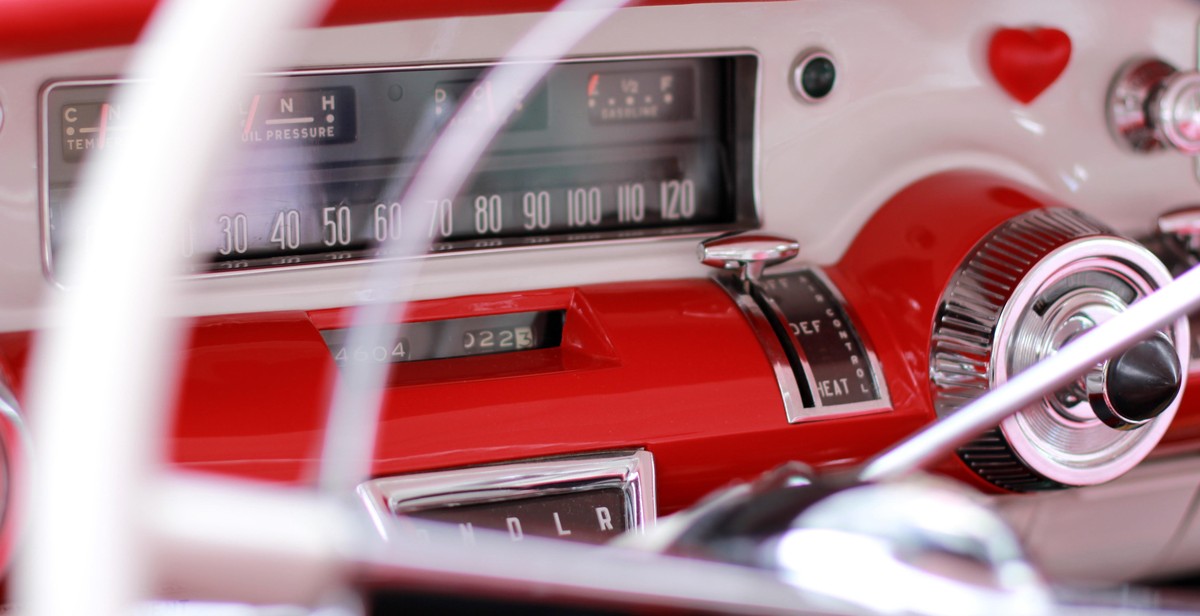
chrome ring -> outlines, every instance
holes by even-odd
[[[1001,225],[972,250],[943,295],[935,324],[930,358],[934,405],[940,416],[951,413],[1064,345],[1075,335],[1124,310],[1126,306],[1169,282],[1172,277],[1158,259],[1138,244],[1116,236],[1096,222],[1070,209],[1033,210]],[[972,469],[996,485],[1018,491],[1090,485],[1117,478],[1141,461],[1160,440],[1179,406],[1179,395],[1163,413],[1137,430],[1115,430],[1102,423],[1087,406],[1086,394],[1076,401],[1067,390],[1047,397],[1004,420],[997,429],[959,449],[959,455]],[[1179,319],[1167,334],[1175,345],[1182,365],[1186,365],[1188,333],[1186,319]]]

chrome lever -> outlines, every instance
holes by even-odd
[[[800,250],[800,244],[794,239],[762,232],[750,231],[728,233],[702,241],[698,248],[698,257],[703,264],[719,269],[735,271],[740,279],[745,283],[757,282],[766,267],[787,261],[797,256]]]

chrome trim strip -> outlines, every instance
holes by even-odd
[[[774,373],[789,424],[795,421],[793,417],[802,417],[804,412],[803,399],[798,383],[785,350],[766,316],[753,298],[742,290],[740,281],[729,275],[714,276],[714,282],[729,295],[741,311],[759,342]]]
[[[535,245],[505,246],[425,254],[421,258],[463,257],[473,254],[518,251],[534,251],[591,246],[637,243],[666,239],[673,240],[687,240],[711,236],[714,232],[758,228],[762,225],[760,135],[763,80],[763,58],[757,50],[748,47],[697,52],[584,56],[565,58],[552,64],[705,58],[753,57],[755,61],[750,170],[750,188],[751,210],[754,220],[746,227],[736,223],[710,226],[680,233],[670,233],[668,229],[657,231],[650,229],[634,238],[619,238],[620,231],[610,232],[613,238],[597,232],[598,239],[570,242],[566,241]],[[54,275],[49,225],[49,93],[57,88],[88,86],[113,86],[134,81],[110,77],[104,78],[55,81],[44,86],[40,94],[39,142],[41,151],[39,157],[39,211],[42,240],[42,267],[46,279],[61,288]],[[546,63],[541,60],[515,61],[481,61],[464,62],[368,66],[341,68],[296,69],[261,73],[259,77],[284,77],[302,75],[336,75],[440,69],[481,68],[509,64],[531,64]],[[388,259],[388,257],[365,257],[358,259],[311,263],[286,264],[245,269],[199,272],[182,276],[189,279],[252,275],[278,271],[292,271],[366,264]]]
[[[32,440],[26,423],[21,413],[19,404],[7,379],[0,372],[0,422],[6,424],[0,431],[4,438],[0,439],[0,454],[3,458],[2,466],[5,476],[0,477],[0,485],[4,489],[0,493],[0,535],[9,535],[9,550],[0,566],[0,574],[10,573],[16,555],[24,543],[22,529],[21,508],[26,504],[21,500],[26,498],[33,484],[31,457],[32,451]],[[13,438],[11,443],[7,437]]]
[[[582,455],[413,474],[374,479],[359,485],[357,491],[385,542],[391,539],[387,530],[391,525],[382,522],[398,514],[427,509],[513,500],[523,498],[585,492],[592,490],[618,488],[625,494],[625,512],[634,532],[641,534],[655,525],[657,517],[653,455],[647,451],[637,451]]]
[[[787,333],[789,340],[800,363],[806,384],[813,402],[813,407],[801,407],[796,414],[788,413],[788,423],[795,423],[825,415],[821,409],[825,406],[812,388],[816,380],[805,350],[796,337],[788,328],[789,321],[776,301],[758,284],[758,290],[771,312],[771,316]],[[771,272],[776,275],[779,272]]]

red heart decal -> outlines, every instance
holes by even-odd
[[[1071,41],[1067,34],[1058,29],[1040,28],[1026,30],[1005,28],[996,31],[989,44],[988,63],[994,77],[1004,90],[1021,103],[1028,104],[1036,98],[1058,78],[1066,67],[1071,55]]]

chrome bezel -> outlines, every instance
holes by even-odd
[[[1009,345],[1017,343],[1021,317],[1040,293],[1056,282],[1073,274],[1105,265],[1116,275],[1134,286],[1139,299],[1170,282],[1170,275],[1154,255],[1139,245],[1119,238],[1101,236],[1082,238],[1063,245],[1039,261],[1019,284],[1000,316],[995,333],[996,344],[993,348],[991,382],[993,387],[1010,379],[1009,360],[1015,351]],[[1113,443],[1091,454],[1051,450],[1051,444],[1035,433],[1030,423],[1035,412],[1043,412],[1040,405],[1033,405],[1003,420],[999,426],[1011,448],[1029,468],[1050,479],[1068,485],[1091,485],[1108,481],[1122,475],[1142,460],[1166,433],[1183,397],[1177,395],[1175,400],[1157,417],[1135,431],[1116,431],[1097,420],[1080,423],[1077,429],[1098,431],[1113,438]],[[1172,342],[1189,340],[1186,319],[1178,319],[1171,329]],[[1188,344],[1175,344],[1181,367],[1188,364]]]
[[[822,48],[810,48],[800,53],[792,66],[790,74],[790,84],[793,94],[802,101],[809,104],[818,104],[828,100],[835,90],[838,79],[838,65],[832,54]],[[814,61],[820,59],[826,59],[834,66],[835,74],[834,82],[828,93],[820,97],[815,97],[805,91],[802,81],[802,75],[805,68]]]
[[[31,438],[16,397],[6,378],[0,373],[0,462],[4,474],[0,479],[0,536],[4,536],[8,546],[7,553],[2,555],[5,559],[0,564],[0,574],[11,570],[15,556],[23,541],[20,499],[25,498],[32,486],[31,467],[28,460],[32,447]]]
[[[194,272],[183,275],[183,279],[207,279],[221,277],[257,275],[359,265],[394,259],[460,258],[478,254],[491,254],[499,252],[519,252],[646,243],[666,240],[683,242],[710,236],[715,232],[758,228],[762,225],[760,133],[763,78],[763,59],[759,51],[749,48],[734,48],[705,51],[638,54],[572,56],[552,63],[542,60],[508,61],[472,61],[441,63],[397,64],[351,67],[294,69],[261,73],[259,77],[282,77],[304,75],[333,75],[440,69],[482,68],[511,64],[573,64],[589,62],[608,62],[749,56],[755,59],[750,145],[750,212],[754,219],[745,225],[731,224],[710,225],[683,232],[647,230],[636,237],[620,237],[622,231],[593,233],[596,239],[550,242],[546,244],[486,247],[423,254],[418,257],[388,257],[370,256],[352,259],[307,263],[285,264],[238,269]],[[38,130],[39,156],[39,222],[41,229],[41,252],[43,272],[49,282],[61,285],[55,277],[49,225],[49,94],[56,88],[84,86],[113,86],[136,81],[111,77],[54,81],[43,86],[40,93]]]
[[[1136,58],[1124,64],[1115,75],[1106,95],[1106,122],[1113,139],[1125,150],[1140,153],[1148,153],[1162,150],[1167,146],[1156,124],[1157,117],[1148,116],[1149,101],[1164,80],[1176,71],[1174,67],[1160,60],[1152,58]]]
[[[1200,140],[1190,138],[1184,135],[1175,119],[1175,106],[1183,95],[1190,90],[1194,91],[1200,87],[1200,73],[1191,71],[1174,73],[1163,81],[1162,86],[1152,98],[1150,102],[1155,114],[1155,123],[1165,142],[1169,144],[1185,155],[1194,156],[1200,153]]]
[[[497,502],[542,496],[578,493],[601,489],[619,488],[625,495],[625,513],[632,526],[629,532],[641,534],[655,525],[657,517],[653,456],[649,451],[640,450],[503,463],[492,465],[378,478],[360,484],[356,490],[384,541],[392,540],[388,530],[396,527],[384,521],[396,515],[428,509]]]

